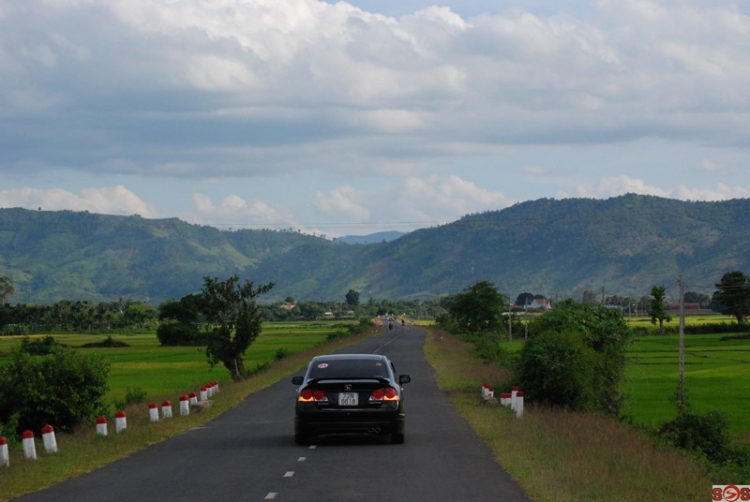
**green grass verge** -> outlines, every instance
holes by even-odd
[[[511,377],[507,369],[482,364],[471,352],[472,346],[446,333],[431,330],[425,345],[425,353],[436,371],[440,387],[447,392],[450,400],[475,431],[491,448],[498,462],[526,491],[533,501],[608,501],[638,502],[647,501],[704,501],[710,498],[711,482],[696,463],[675,452],[654,446],[648,437],[617,421],[598,415],[526,407],[523,418],[519,419],[507,408],[497,405],[485,405],[480,398],[480,386],[483,381],[500,388]]]

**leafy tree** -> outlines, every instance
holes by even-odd
[[[140,327],[148,317],[148,313],[146,307],[143,305],[138,305],[134,304],[129,306],[125,312],[125,316],[128,324]]]
[[[346,304],[353,308],[358,308],[359,304],[360,293],[352,289],[350,289],[346,295]]]
[[[171,300],[163,302],[159,307],[159,320],[163,321],[168,319],[187,324],[193,324],[199,321],[201,314],[201,304],[202,298],[200,295],[190,294],[183,297],[178,301]]]
[[[7,276],[0,276],[0,305],[4,304],[15,292],[14,286],[13,282],[11,278]]]
[[[487,281],[479,281],[462,292],[453,296],[448,308],[450,316],[460,330],[471,333],[490,332],[499,331],[503,325],[502,313],[506,305],[506,297],[500,293],[493,284]]]
[[[711,301],[711,297],[705,293],[701,293],[692,291],[688,291],[684,293],[684,301],[687,303],[697,303],[701,305],[708,305]]]
[[[318,319],[326,310],[324,306],[317,302],[305,301],[298,303],[298,307],[304,320],[309,320],[313,321]]]
[[[713,298],[721,307],[721,313],[734,316],[737,320],[738,324],[744,324],[744,320],[750,313],[750,282],[748,277],[741,271],[733,271],[724,274],[720,282],[714,286],[718,289],[713,293]]]
[[[665,286],[653,286],[651,292],[651,297],[652,297],[649,310],[649,316],[650,314],[652,324],[659,324],[660,335],[664,335],[664,322],[671,322],[671,316],[667,313],[667,309],[665,301]]]
[[[239,278],[236,274],[224,281],[220,281],[216,278],[204,277],[201,303],[206,323],[205,327],[208,338],[206,353],[211,366],[221,363],[229,370],[235,380],[245,379],[244,353],[260,333],[262,322],[262,309],[256,304],[256,298],[271,290],[274,284],[261,285],[255,290],[252,282],[239,283]]]

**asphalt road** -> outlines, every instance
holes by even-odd
[[[320,439],[309,446],[295,446],[293,438],[293,404],[296,389],[289,378],[250,396],[238,406],[205,425],[153,446],[98,470],[18,499],[24,502],[183,501],[375,501],[391,500],[414,501],[527,501],[525,494],[496,463],[489,448],[476,436],[438,388],[432,368],[426,361],[422,349],[425,334],[420,329],[398,326],[349,348],[344,352],[383,353],[393,360],[398,374],[410,374],[413,381],[405,386],[406,441],[403,445],[391,444],[388,438],[350,436]]]

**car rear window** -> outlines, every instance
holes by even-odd
[[[382,377],[389,378],[388,371],[385,361],[380,360],[332,360],[328,361],[316,361],[311,368],[309,377],[313,379],[332,378],[330,379],[349,378],[363,378]]]

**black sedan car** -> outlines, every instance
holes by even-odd
[[[393,443],[403,443],[405,438],[404,430],[405,426],[404,399],[402,385],[411,381],[410,375],[396,375],[392,362],[386,356],[374,354],[335,354],[314,357],[310,362],[304,376],[294,376],[292,383],[299,386],[297,391],[294,424],[296,444],[306,444],[311,436],[344,433],[390,435]]]

